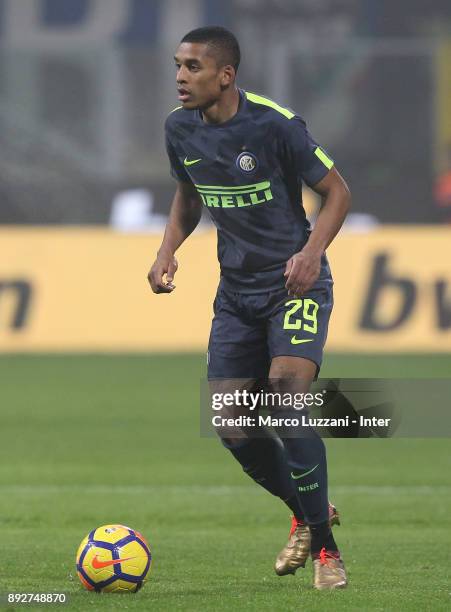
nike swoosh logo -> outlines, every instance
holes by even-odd
[[[298,479],[303,477],[306,476],[314,471],[319,465],[320,464],[318,464],[308,471],[304,473],[299,475],[294,475],[291,471],[291,477],[294,479]]]
[[[184,165],[187,166],[193,165],[194,164],[202,160],[202,158],[197,159],[193,160],[188,160],[186,156],[184,160]]]
[[[311,338],[307,339],[297,339],[294,335],[291,339],[291,343],[294,344],[299,344],[304,343],[311,342],[315,339]]]
[[[99,561],[96,554],[92,561],[92,567],[95,569],[99,569],[118,564],[125,561],[135,558],[136,557],[130,557],[121,559],[117,559],[105,561]]]

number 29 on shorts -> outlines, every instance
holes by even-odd
[[[283,328],[289,330],[302,330],[316,334],[317,332],[317,312],[320,305],[309,297],[304,299],[295,299],[287,301],[285,305],[288,309],[284,317]]]

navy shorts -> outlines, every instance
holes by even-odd
[[[306,358],[317,364],[317,376],[322,362],[323,350],[327,335],[329,320],[333,305],[333,293],[331,284],[312,289],[300,298],[289,297],[286,289],[256,294],[233,293],[219,286],[214,303],[214,316],[209,340],[208,359],[208,379],[237,378],[267,378],[272,358],[278,356],[294,356]]]

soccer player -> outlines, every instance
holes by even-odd
[[[177,186],[163,240],[148,278],[154,293],[171,293],[175,288],[173,282],[178,264],[173,254],[198,225],[203,207],[207,208],[218,231],[218,255],[221,271],[209,344],[208,379],[268,379],[313,381],[319,372],[333,301],[331,272],[324,252],[340,229],[350,205],[349,189],[329,156],[311,137],[302,118],[293,111],[265,97],[239,89],[235,81],[240,59],[240,49],[235,36],[226,29],[216,26],[193,29],[182,40],[175,54],[176,80],[181,105],[169,114],[165,125],[167,153]],[[279,439],[274,436],[222,440],[248,475],[272,494],[280,497],[294,513],[289,542],[277,557],[275,569],[279,575],[294,573],[312,555],[315,589],[343,588],[347,583],[344,565],[331,530],[331,524],[338,521],[335,509],[328,503],[326,453],[322,440],[312,428],[305,436]],[[306,184],[322,197],[322,206],[313,230],[306,219],[301,197],[302,182]]]

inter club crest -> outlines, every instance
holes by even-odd
[[[237,158],[236,162],[237,168],[247,174],[254,172],[258,166],[258,162],[256,157],[250,152],[244,151]]]

